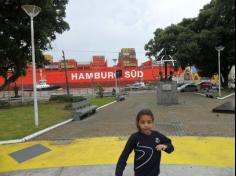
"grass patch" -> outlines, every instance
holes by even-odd
[[[4,109],[0,109],[0,140],[22,139],[21,138],[56,124],[64,121],[72,117],[72,110],[66,110],[65,107],[71,103],[63,103],[49,102],[47,103],[39,103],[39,127],[35,129],[34,122],[34,110],[33,105],[24,105],[14,106]],[[104,98],[92,98],[90,101],[92,105],[102,106],[116,100],[114,97],[106,97]]]
[[[107,97],[99,98],[95,97],[91,99],[90,100],[91,104],[99,106],[99,107],[112,102],[115,101],[115,97]]]
[[[35,129],[34,122],[34,110],[33,105],[29,105],[14,107],[12,107],[8,109],[0,109],[0,140],[4,140],[17,139],[24,137],[33,133],[51,126],[64,121],[70,118],[71,118],[71,111],[65,110],[64,108],[66,104],[67,103],[40,103],[39,106],[39,127]]]

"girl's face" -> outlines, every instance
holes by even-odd
[[[141,116],[141,117],[138,123],[138,124],[142,133],[149,135],[151,134],[151,130],[153,129],[153,125],[154,126],[152,117],[148,115],[145,115]]]

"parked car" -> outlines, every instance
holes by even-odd
[[[196,85],[192,84],[185,84],[181,86],[176,89],[180,92],[194,92],[198,91],[198,87]]]
[[[185,84],[187,83],[179,83],[178,82],[177,87],[180,87],[184,85]]]
[[[137,82],[133,84],[129,87],[133,90],[142,90],[146,88],[146,86],[144,82]]]
[[[204,81],[200,83],[199,82],[198,86],[200,90],[208,90],[212,88],[213,84],[212,83],[207,81]]]

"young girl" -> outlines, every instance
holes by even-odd
[[[152,112],[148,109],[144,109],[137,114],[136,123],[139,132],[134,133],[129,139],[120,157],[116,167],[116,171],[115,176],[123,176],[123,172],[126,166],[129,155],[134,150],[135,154],[134,163],[134,168],[135,176],[158,176],[160,172],[161,151],[166,151],[164,152],[170,153],[174,151],[174,148],[171,142],[171,140],[162,134],[156,131],[152,131],[154,124],[154,117]]]

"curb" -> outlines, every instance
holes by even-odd
[[[0,141],[0,145],[8,144],[12,144],[24,142],[32,139],[38,136],[54,129],[61,126],[66,124],[72,121],[74,119],[70,119],[68,120],[67,120],[63,122],[59,123],[48,128],[44,129],[32,134],[22,138],[23,139],[8,140],[4,141]],[[98,108],[96,109],[99,110],[108,106],[112,104],[116,103],[116,101],[112,101],[114,102],[109,103]]]
[[[231,93],[233,94],[230,94],[224,97],[217,97],[217,99],[222,100],[230,97],[235,95],[235,93]]]
[[[230,94],[224,97],[216,97],[216,99],[221,100],[223,100],[230,97],[235,95],[235,93],[231,93],[233,94]],[[196,95],[207,96],[205,94],[201,93],[195,93]]]

